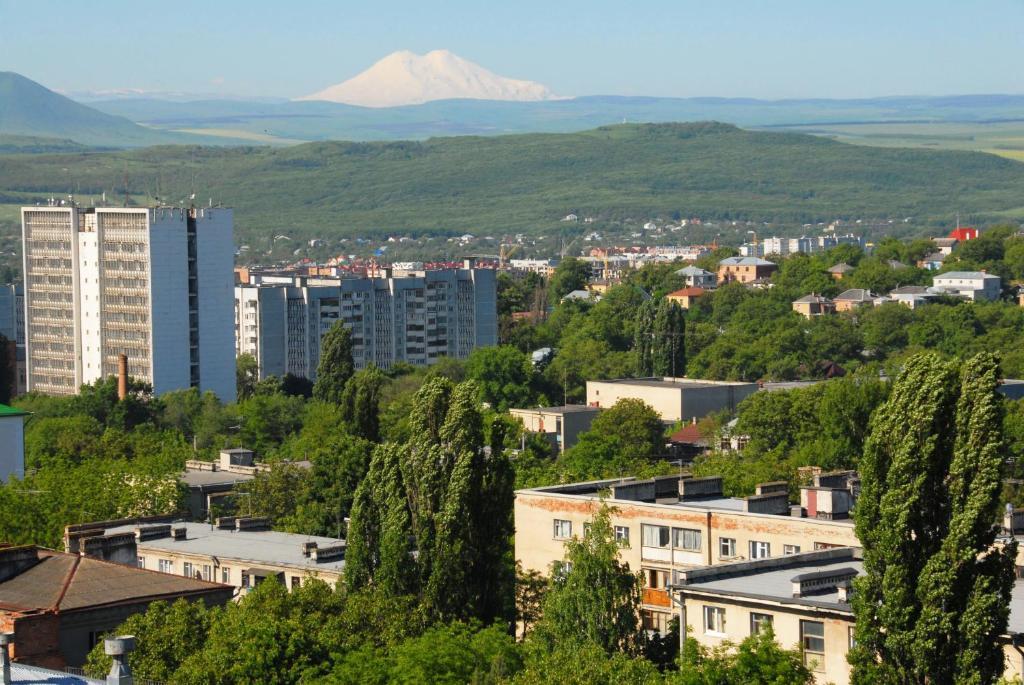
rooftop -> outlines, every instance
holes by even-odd
[[[651,377],[649,378],[623,378],[594,381],[588,381],[588,385],[592,383],[612,384],[683,389],[696,389],[729,386],[750,386],[754,383],[731,381],[716,381],[700,379],[693,379],[678,377],[669,377],[661,378]]]
[[[841,293],[834,298],[835,301],[844,301],[865,302],[873,300],[875,297],[870,290],[858,288],[847,290]]]
[[[187,522],[174,522],[172,528],[186,528],[186,537],[182,540],[166,537],[139,541],[138,550],[160,550],[218,557],[222,561],[226,559],[247,564],[285,566],[314,572],[320,570],[340,573],[344,567],[344,559],[326,560],[319,562],[303,554],[302,543],[316,543],[319,548],[345,545],[342,539],[287,533],[278,531],[222,529],[207,523]],[[135,524],[106,529],[106,535],[134,532]]]
[[[697,266],[690,265],[675,272],[676,275],[687,276],[696,276],[711,275],[711,273]]]
[[[28,665],[20,662],[11,663],[12,685],[102,685],[107,681],[89,678],[82,676],[72,675],[64,672],[46,669]]]
[[[509,411],[524,412],[529,412],[553,414],[584,413],[596,413],[601,410],[596,407],[591,407],[587,405],[563,405],[565,406],[514,408]]]
[[[98,560],[93,558],[36,548],[37,559],[27,567],[0,584],[0,608],[17,611],[45,610],[60,611],[72,611],[77,609],[221,590],[226,587],[220,584],[150,571],[126,565]],[[4,552],[23,553],[33,548],[9,548]]]
[[[750,266],[776,266],[775,263],[769,261],[758,257],[730,257],[720,261],[719,266],[731,266],[735,265]]]
[[[814,294],[808,294],[794,301],[794,304],[801,303],[823,304],[832,302],[829,298]]]
[[[999,276],[979,271],[950,271],[935,276],[934,280],[943,279],[964,279],[977,280],[992,279],[999,280]]]
[[[198,487],[214,485],[220,485],[241,483],[251,481],[255,475],[220,470],[216,471],[197,470],[187,469],[180,477],[180,481],[189,487]]]
[[[846,263],[842,262],[830,267],[827,271],[834,274],[837,273],[842,274],[849,273],[853,272],[855,268]]]

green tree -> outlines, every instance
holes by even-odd
[[[856,648],[850,652],[854,683],[954,682],[959,683],[991,683],[1003,673],[1003,654],[996,637],[1005,631],[1014,576],[1015,543],[994,547],[1003,453],[1002,404],[996,390],[999,380],[998,361],[990,354],[980,354],[964,363],[942,361],[936,354],[922,354],[909,359],[886,402],[875,414],[861,467],[862,489],[855,515],[856,532],[864,548],[864,576],[855,581]]]
[[[180,598],[172,604],[162,601],[152,602],[145,612],[132,615],[118,629],[116,634],[140,636],[136,649],[128,655],[128,662],[136,678],[170,683],[174,674],[185,660],[202,649],[207,641],[212,614],[203,601],[188,601]],[[105,654],[102,641],[99,641],[89,654],[85,667],[87,674],[95,678],[103,678],[109,673],[113,659]]]
[[[634,323],[634,341],[633,346],[636,364],[636,374],[641,377],[654,376],[654,363],[655,319],[658,312],[658,305],[652,298],[645,301],[638,307]]]
[[[575,290],[585,289],[590,277],[591,269],[588,263],[573,257],[568,257],[561,260],[549,279],[548,286],[549,294],[554,302],[560,301],[562,297]]]
[[[642,650],[645,638],[639,623],[639,611],[641,600],[641,581],[619,557],[620,548],[612,530],[610,506],[603,504],[597,510],[582,538],[575,537],[566,544],[565,563],[555,570],[544,603],[543,616],[534,629],[533,637],[552,648],[558,644],[583,642],[595,644],[609,654],[617,652],[637,656]]]
[[[628,447],[631,453],[642,458],[649,458],[661,453],[665,445],[665,426],[657,412],[642,400],[631,398],[619,399],[612,407],[603,411],[595,417],[588,432],[596,436],[617,437]]]
[[[341,403],[343,393],[347,382],[354,375],[353,346],[351,332],[340,319],[321,339],[320,356],[313,391],[314,398],[324,402]]]
[[[815,681],[814,675],[804,663],[802,654],[797,650],[785,650],[776,642],[773,631],[769,628],[743,640],[739,645],[725,644],[712,650],[702,647],[693,639],[687,640],[677,672],[666,678],[666,685],[812,685]]]
[[[385,374],[371,363],[368,367],[354,374],[347,382],[340,403],[342,418],[351,434],[377,443],[380,439],[380,407],[382,391],[387,382]]]
[[[259,381],[259,365],[257,360],[254,355],[248,353],[244,353],[236,356],[236,386],[237,398],[240,402],[250,397],[254,394],[256,386]]]
[[[685,346],[685,312],[677,302],[661,299],[658,304],[656,313],[653,321],[651,350],[652,370],[654,376],[684,376],[686,363]]]
[[[466,362],[466,373],[479,387],[481,395],[480,399],[498,411],[505,411],[510,408],[531,406],[534,399],[531,384],[533,377],[533,368],[529,357],[515,348],[507,346],[477,348],[470,355]]]

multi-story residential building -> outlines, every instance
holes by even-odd
[[[102,547],[104,541],[127,540],[132,546],[135,564],[140,568],[233,586],[244,592],[266,579],[276,580],[289,588],[297,588],[305,579],[314,577],[333,585],[342,577],[346,544],[344,539],[286,533],[270,530],[268,519],[256,517],[220,517],[212,523],[185,522],[169,517],[151,517],[143,520],[125,520],[98,522],[69,526],[65,533],[65,546],[70,552]],[[344,520],[338,520],[339,531],[344,532]]]
[[[960,271],[951,271],[933,277],[933,287],[955,293],[973,301],[991,301],[996,300],[1000,297],[1001,289],[1001,280],[999,276],[979,271],[968,272]]]
[[[587,382],[587,404],[592,407],[609,408],[623,398],[639,399],[650,405],[666,422],[689,421],[703,418],[714,412],[724,410],[734,411],[741,401],[758,390],[758,385],[754,383],[719,381],[685,378],[664,377],[660,378],[626,378]]]
[[[666,586],[678,583],[680,571],[735,561],[776,558],[805,551],[857,545],[853,522],[848,517],[859,483],[852,472],[816,475],[813,485],[801,489],[801,505],[790,505],[787,482],[760,484],[755,495],[744,498],[723,497],[721,478],[662,477],[644,481],[628,478],[561,485],[517,491],[515,502],[515,554],[524,569],[547,573],[564,560],[564,542],[584,534],[585,526],[604,503],[611,507],[611,523],[622,548],[620,556],[633,572],[642,571],[644,580],[642,618],[647,629],[663,633],[674,612]]]
[[[191,387],[213,391],[226,403],[235,399],[231,289],[233,280],[232,209],[80,207],[72,205],[22,208],[24,254],[27,390],[53,394],[75,394],[81,385],[117,373],[119,354],[128,355],[129,374],[152,385],[156,393]]]
[[[775,263],[756,257],[730,257],[719,262],[718,283],[723,284],[733,281],[737,281],[741,283],[750,283],[760,279],[770,277],[778,268]]]
[[[262,278],[259,284],[243,284],[235,287],[236,354],[252,354],[258,361],[261,376],[292,374],[313,379],[318,366],[321,338],[339,320],[352,331],[354,361],[359,369],[371,363],[385,369],[400,361],[415,365],[428,365],[443,357],[464,359],[477,347],[497,345],[496,281],[494,269],[476,268],[468,259],[465,268],[394,272],[382,278],[315,279],[309,278]]]
[[[737,562],[678,572],[673,590],[675,607],[682,606],[681,625],[686,626],[686,636],[709,648],[718,647],[727,641],[736,644],[770,625],[777,640],[783,647],[800,649],[817,682],[846,685],[850,682],[850,667],[846,656],[853,645],[855,620],[850,603],[852,581],[864,571],[860,550],[848,547],[815,551],[804,551],[789,557]],[[1004,652],[1004,675],[1008,681],[1015,681],[1024,675],[1020,645],[1024,639],[1024,581],[1018,580],[1014,587],[1007,632],[997,639]]]
[[[26,390],[24,306],[24,294],[23,287],[21,283],[0,285],[0,335],[4,335],[12,349],[7,350],[9,357],[13,354],[13,367],[15,373],[12,385],[12,395],[22,395]]]

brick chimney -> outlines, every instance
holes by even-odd
[[[10,645],[14,643],[14,633],[0,633],[0,681],[4,685],[11,685],[12,681],[11,670],[11,663],[8,650]]]
[[[127,397],[128,389],[127,378],[128,380],[128,359],[127,355],[122,353],[118,355],[118,397],[122,402]]]
[[[111,670],[106,679],[106,685],[133,685],[134,679],[128,661],[128,654],[135,649],[135,636],[119,636],[121,637],[107,638],[104,642],[104,652],[113,658]]]

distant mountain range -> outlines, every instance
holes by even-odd
[[[550,92],[536,83],[506,80],[441,50],[422,57],[397,52],[358,77],[309,97],[362,98],[363,103],[425,99],[457,93],[470,99],[445,99],[394,107],[370,107],[319,100],[288,101],[229,99],[186,101],[145,97],[140,95],[81,104],[13,72],[0,72],[0,146],[7,135],[45,139],[32,144],[37,147],[66,146],[68,141],[93,147],[134,147],[164,144],[289,144],[327,140],[420,140],[438,136],[580,131],[611,124],[722,120],[746,128],[797,128],[816,133],[830,133],[827,126],[869,124],[966,124],[976,129],[990,122],[1024,122],[1024,95],[975,95],[936,97],[893,97],[853,100],[808,99],[771,101],[751,99],[593,96],[550,100]],[[395,91],[372,93],[367,84],[380,82],[379,75],[366,82],[361,77],[379,69],[399,75]],[[966,149],[975,131],[958,131]],[[525,100],[482,99],[478,97],[532,98]],[[973,149],[986,149],[997,145],[978,145]]]
[[[544,86],[538,83],[501,77],[476,64],[445,50],[435,50],[421,56],[406,50],[392,53],[356,76],[298,100],[315,100],[378,108],[421,104],[437,100],[466,99],[497,101],[538,101],[554,99],[552,93]]]

